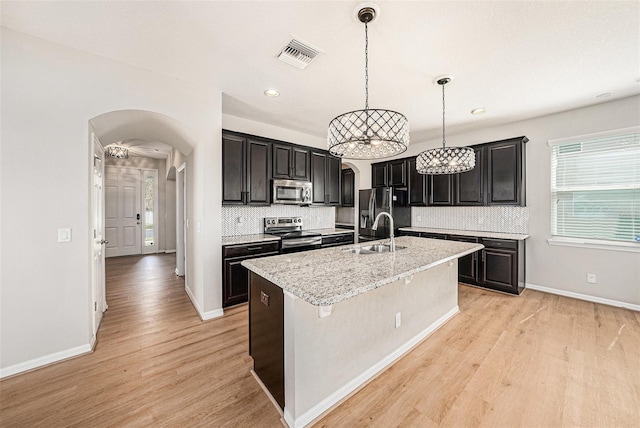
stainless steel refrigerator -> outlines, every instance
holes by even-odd
[[[387,212],[392,215],[394,222],[394,234],[398,235],[397,229],[401,227],[407,227],[411,225],[411,213],[410,208],[407,204],[407,189],[393,188],[381,188],[367,189],[359,191],[359,241],[363,241],[381,239],[389,237],[390,222],[387,216],[383,216],[380,220],[378,230],[371,229],[377,215],[381,212]]]

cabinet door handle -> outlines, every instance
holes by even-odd
[[[486,253],[484,250],[482,253],[482,262],[485,263],[486,263]]]
[[[261,250],[262,248],[262,246],[255,246],[251,247],[247,247],[247,250],[250,251],[254,251]]]

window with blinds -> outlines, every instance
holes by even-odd
[[[640,244],[640,126],[634,128],[588,136],[552,141],[548,142],[552,148],[551,171],[551,224],[553,237],[561,237],[623,242]]]

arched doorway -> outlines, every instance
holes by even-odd
[[[90,119],[89,124],[91,138],[89,143],[92,162],[91,171],[92,194],[90,212],[94,225],[105,225],[105,196],[97,181],[104,182],[98,176],[105,177],[104,148],[113,144],[127,145],[127,141],[135,141],[137,148],[158,143],[172,148],[167,151],[163,168],[156,168],[156,177],[161,175],[164,183],[174,182],[173,186],[174,192],[166,192],[169,186],[165,186],[165,195],[173,195],[174,202],[166,205],[173,208],[170,217],[175,225],[172,229],[175,235],[176,255],[176,274],[186,276],[186,253],[187,235],[184,231],[185,215],[187,204],[186,180],[187,158],[197,143],[188,130],[181,122],[168,116],[155,112],[140,110],[120,110],[106,113]],[[97,334],[102,312],[107,309],[104,268],[105,247],[108,243],[108,239],[104,239],[103,231],[94,228],[91,245],[93,249],[92,266],[92,292],[93,298],[90,310],[93,314],[93,334]],[[142,222],[138,213],[138,226]],[[180,179],[180,188],[176,183]]]

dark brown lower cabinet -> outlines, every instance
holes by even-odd
[[[479,263],[478,276],[478,285],[489,288],[514,294],[520,294],[524,288],[524,284],[526,280],[525,273],[525,241],[494,239],[488,239],[486,238],[481,240],[485,248],[480,251],[481,259]]]
[[[222,306],[225,307],[247,302],[248,301],[249,273],[247,269],[241,265],[241,262],[248,259],[275,255],[279,254],[279,241],[274,242],[249,244],[245,245],[235,245],[223,246],[223,299]]]
[[[524,288],[526,280],[525,261],[526,249],[524,240],[493,239],[458,235],[452,235],[402,230],[401,236],[416,236],[434,239],[446,239],[465,242],[480,243],[484,245],[484,249],[458,259],[458,281],[462,283],[484,287],[513,294],[520,294]]]
[[[251,271],[250,277],[249,330],[249,353],[254,362],[254,370],[273,397],[283,410],[285,405],[284,386],[284,297],[282,289]]]
[[[465,256],[458,259],[458,281],[460,282],[473,284],[477,283],[478,273],[478,251]],[[455,241],[477,243],[481,240],[476,237],[461,236],[455,235],[450,235],[449,239]]]

